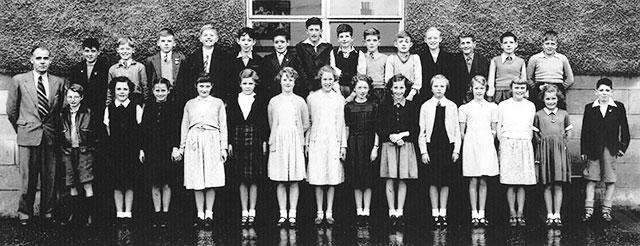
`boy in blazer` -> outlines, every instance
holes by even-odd
[[[92,109],[93,112],[104,112],[108,83],[108,71],[110,66],[107,63],[105,59],[99,57],[101,51],[99,41],[94,38],[88,38],[83,41],[82,46],[83,61],[78,62],[78,63],[70,68],[70,74],[71,84],[80,84],[84,89],[84,96],[83,104]]]
[[[629,145],[630,139],[630,135],[626,111],[623,103],[616,101],[611,97],[613,92],[612,81],[607,78],[601,78],[596,84],[596,88],[595,92],[597,99],[593,102],[585,105],[581,135],[581,158],[587,161],[587,165],[583,171],[583,176],[588,181],[586,186],[585,213],[582,218],[584,222],[590,219],[594,211],[594,202],[596,182],[602,181],[606,184],[605,199],[602,203],[602,218],[608,222],[612,220],[611,213],[612,200],[617,179],[614,166],[618,157],[622,157],[625,153]]]
[[[287,50],[290,43],[290,34],[285,29],[279,28],[274,31],[273,38],[274,52],[264,57],[264,61],[265,65],[264,69],[265,75],[261,75],[261,82],[267,93],[268,99],[269,99],[281,93],[281,88],[280,81],[275,80],[276,75],[285,67],[291,67],[295,70],[300,72],[300,77],[304,76],[301,64],[294,52]],[[302,97],[303,94],[302,90],[304,86],[296,84],[294,91],[295,94]],[[299,81],[306,81],[306,78],[300,78]]]
[[[442,40],[441,33],[436,27],[431,27],[425,32],[424,41],[426,48],[419,54],[422,67],[422,81],[430,81],[432,77],[438,74],[442,74],[448,79],[452,79],[451,72],[452,55],[440,48],[440,44]],[[431,98],[433,94],[429,86],[422,86],[418,94],[419,98],[417,101],[419,104]],[[450,93],[456,90],[454,89],[456,85],[451,85],[449,92],[445,97],[452,98]]]
[[[147,57],[145,65],[148,82],[147,80],[147,85],[153,85],[155,81],[164,78],[170,81],[172,87],[175,87],[177,78],[180,68],[186,57],[182,54],[178,52],[174,52],[173,50],[176,45],[175,37],[173,31],[168,28],[163,28],[158,34],[157,46],[160,48],[160,51],[154,55]],[[175,97],[171,96],[171,100],[175,100]],[[169,95],[174,95],[170,93]]]
[[[230,55],[225,52],[220,45],[217,44],[218,38],[218,31],[210,24],[206,24],[200,30],[200,40],[202,47],[198,49],[186,59],[178,74],[175,89],[178,104],[181,108],[189,100],[196,97],[198,94],[195,88],[196,82],[202,72],[207,75],[213,83],[213,87],[211,91],[211,95],[221,99],[226,102],[227,98],[224,97],[228,94],[227,84],[234,83],[235,79],[229,75],[229,67]]]
[[[477,75],[480,75],[487,79],[489,68],[489,61],[482,55],[474,52],[476,45],[474,37],[472,34],[461,34],[459,37],[459,47],[462,53],[456,54],[453,58],[453,67],[455,78],[451,88],[447,91],[449,95],[447,96],[459,106],[466,102],[467,102],[467,92],[469,91],[469,84],[472,78]],[[474,96],[472,96],[468,99],[472,100]]]
[[[33,66],[33,70],[13,77],[13,82],[9,85],[6,109],[8,118],[17,134],[18,153],[20,170],[22,179],[21,198],[18,212],[21,225],[25,226],[29,223],[28,219],[33,215],[33,207],[39,175],[41,179],[41,194],[40,213],[47,220],[52,219],[53,206],[55,197],[55,181],[57,165],[56,151],[58,144],[56,140],[59,127],[59,119],[64,91],[65,82],[62,78],[49,74],[48,70],[51,62],[49,49],[42,47],[37,47],[32,50],[30,61]]]

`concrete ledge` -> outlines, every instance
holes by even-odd
[[[570,89],[589,89],[593,90],[597,81],[601,78],[605,77],[610,78],[613,82],[613,86],[615,90],[622,89],[640,89],[640,77],[619,77],[601,76],[579,75],[580,76],[575,76],[575,80],[574,84]]]
[[[6,190],[0,190],[0,218],[17,218],[17,212],[19,204],[20,196],[20,191]]]
[[[8,91],[6,90],[0,90],[0,115],[6,115],[6,102],[8,95]]]
[[[14,142],[17,138],[17,135],[13,127],[9,121],[7,115],[0,115],[0,140],[14,140]]]
[[[0,90],[7,90],[9,83],[13,82],[12,81],[12,77],[7,75],[1,74],[0,75]]]
[[[10,165],[12,166],[0,166],[0,186],[2,190],[20,190],[22,185],[21,177],[19,167],[14,165]]]
[[[5,165],[16,165],[17,163],[17,148],[16,141],[14,140],[0,140],[0,166]],[[1,189],[5,187],[0,186],[0,190]]]

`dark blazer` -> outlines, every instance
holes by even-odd
[[[95,133],[95,126],[100,118],[96,117],[98,115],[92,113],[92,110],[82,103],[75,116],[75,125],[79,140],[79,145],[81,148],[94,147],[96,142]],[[72,146],[72,137],[71,139],[72,126],[71,115],[69,106],[67,106],[62,110],[61,123],[61,129],[62,149],[65,154],[70,154]]]
[[[420,91],[421,98],[425,101],[432,97],[430,82],[432,77],[438,74],[442,74],[450,80],[451,80],[453,72],[452,71],[453,56],[449,53],[446,52],[441,48],[439,52],[437,61],[438,62],[434,63],[433,58],[428,48],[425,43],[424,51],[418,54],[420,58],[422,67],[422,87]],[[452,90],[447,90],[446,97],[450,98]]]
[[[593,102],[585,105],[581,134],[581,153],[587,156],[591,160],[595,160],[600,159],[605,147],[609,150],[612,155],[616,155],[619,150],[626,153],[630,140],[630,133],[626,114],[626,110],[623,103],[615,101],[616,107],[609,106],[603,118],[599,106],[593,108]]]
[[[332,45],[328,43],[323,43],[319,44],[316,52],[313,47],[313,46],[302,41],[295,46],[297,55],[302,65],[302,72],[298,71],[299,73],[303,73],[306,79],[304,84],[301,83],[301,87],[304,86],[302,92],[304,96],[300,95],[305,99],[309,92],[314,91],[320,88],[320,84],[316,82],[315,78],[320,68],[326,65],[330,65],[330,55],[333,49]]]
[[[186,102],[198,95],[195,88],[195,84],[199,76],[204,70],[203,55],[202,48],[198,46],[198,49],[186,59],[178,74],[175,89],[175,94],[179,107],[183,107]],[[229,75],[229,67],[230,55],[222,49],[221,45],[215,44],[209,68],[209,77],[213,82],[213,88],[211,92],[211,95],[225,100],[224,96],[227,94],[228,83],[234,83],[238,80],[232,80]]]
[[[110,66],[107,64],[106,59],[98,58],[96,62],[89,78],[87,78],[86,72],[87,70],[86,61],[84,60],[76,64],[70,68],[70,76],[72,84],[78,84],[84,86],[84,93],[83,104],[92,109],[93,113],[96,114],[103,115],[105,107],[106,97],[108,85],[108,71]]]
[[[34,79],[33,70],[25,73],[14,76],[12,83],[9,84],[6,108],[8,118],[17,133],[17,144],[21,146],[39,146],[44,138],[47,144],[51,145],[57,144],[57,140],[59,125],[59,119],[64,95],[65,81],[61,78],[48,73],[49,95],[48,93],[49,112],[45,117],[41,119],[38,111],[37,91]]]
[[[262,82],[265,75],[266,75],[265,68],[265,60],[260,56],[256,53],[252,53],[253,58],[249,60],[246,66],[242,60],[242,58],[234,57],[233,58],[230,63],[230,70],[232,77],[233,81],[230,81],[229,87],[227,93],[228,94],[224,96],[230,100],[235,98],[240,91],[239,83],[239,74],[242,70],[246,68],[250,68],[257,72],[257,73]],[[259,83],[255,90],[259,94],[263,95],[267,93],[262,83]]]
[[[279,72],[285,67],[291,67],[297,71],[300,76],[294,88],[294,93],[297,95],[302,96],[302,91],[305,87],[301,84],[306,81],[306,77],[302,70],[303,70],[302,65],[294,51],[288,50],[285,54],[281,65],[279,62],[275,51],[268,55],[264,57],[265,67],[265,77],[261,76],[261,81],[264,87],[268,92],[267,96],[270,98],[281,93],[280,81],[275,81],[275,78]]]
[[[489,61],[483,56],[477,53],[474,53],[470,71],[467,68],[465,57],[461,52],[453,56],[453,61],[452,65],[453,73],[453,77],[450,81],[450,89],[452,93],[450,93],[451,97],[446,96],[453,101],[459,106],[467,101],[467,93],[469,88],[469,84],[472,78],[477,75],[480,75],[488,79],[489,65]]]
[[[227,126],[229,130],[229,144],[236,145],[239,138],[235,137],[236,131],[235,127],[238,125],[247,124],[251,124],[256,126],[260,134],[259,138],[266,142],[269,138],[270,131],[268,123],[267,112],[268,99],[264,96],[256,94],[254,103],[252,105],[251,110],[247,118],[245,120],[237,99],[238,95],[237,94],[227,103]]]
[[[161,67],[161,52],[158,52],[157,54],[147,57],[145,65],[147,77],[148,80],[147,83],[151,89],[153,82],[160,78],[162,74]],[[172,80],[174,87],[176,82],[180,68],[186,59],[184,55],[178,52],[173,51],[171,57],[169,58],[172,62],[172,66],[173,78],[166,78]]]

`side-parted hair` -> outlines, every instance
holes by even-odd
[[[283,76],[285,76],[291,78],[295,81],[299,78],[299,75],[297,71],[291,67],[284,67],[283,69],[279,71],[275,78],[275,81],[279,83]]]
[[[543,42],[546,41],[550,40],[557,41],[557,39],[558,33],[552,30],[549,30],[545,32],[543,36]]]
[[[336,79],[336,82],[339,78],[339,76],[337,72],[333,67],[329,65],[325,65],[318,70],[318,72],[315,77],[316,80],[320,80],[321,79],[323,74],[325,73],[329,73],[333,75],[335,81]]]
[[[322,27],[322,22],[319,18],[315,17],[311,17],[305,21],[305,28],[307,28],[312,25],[319,25],[321,29]]]
[[[397,33],[395,37],[396,39],[397,40],[401,38],[408,38],[412,40],[413,42],[413,38],[412,35],[408,32],[404,30],[403,30],[398,33]]]
[[[48,52],[49,54],[49,56],[51,56],[51,52],[48,47],[40,45],[36,45],[38,46],[34,46],[31,48],[30,55],[33,56],[34,52],[38,49],[44,50]]]
[[[213,82],[209,76],[209,74],[204,72],[203,72],[199,74],[199,76],[196,81],[195,86],[197,87],[198,84],[203,83],[211,83],[213,87]]]
[[[444,80],[446,83],[446,88],[449,89],[450,85],[450,83],[448,79],[443,75],[441,74],[437,74],[432,77],[430,81],[430,86],[433,86],[434,81],[440,80]]]
[[[381,37],[380,31],[376,28],[374,27],[370,27],[366,29],[365,29],[363,33],[363,38],[366,39],[366,37],[370,35],[374,35],[378,37],[379,40]]]
[[[475,42],[475,38],[473,34],[467,32],[463,32],[465,33],[461,33],[458,37],[458,40],[465,38],[471,38],[473,42],[474,40]]]
[[[468,89],[465,96],[466,102],[472,101],[474,97],[473,92],[473,88],[475,83],[479,84],[485,87],[485,91],[486,90],[488,90],[488,82],[485,77],[480,75],[475,75],[477,76],[472,77],[468,85]],[[484,98],[486,99],[486,91],[485,92]]]
[[[406,90],[404,95],[405,97],[410,93],[413,82],[411,81],[403,75],[401,74],[395,74],[388,80],[386,85],[385,87],[388,93],[388,95],[391,95],[391,87],[392,89],[394,83],[397,82],[404,82],[404,83]]]
[[[158,33],[158,38],[162,37],[173,36],[174,36],[174,32],[170,29],[168,28],[165,28],[161,29]]]
[[[249,27],[244,27],[238,30],[236,38],[239,39],[243,36],[246,35],[248,35],[250,38],[255,40],[255,31],[253,28]]]
[[[509,31],[505,32],[500,36],[500,43],[502,43],[504,39],[504,38],[509,37],[513,37],[514,41],[517,42],[517,38],[515,34]]]
[[[557,85],[553,84],[547,84],[545,85],[544,85],[538,96],[538,98],[542,101],[544,101],[544,98],[547,93],[555,93],[557,98],[559,102],[564,102],[565,98],[564,94],[559,89]]]
[[[112,79],[109,84],[109,89],[110,89],[112,94],[115,95],[115,88],[117,83],[126,83],[129,89],[130,93],[134,93],[133,92],[135,88],[135,85],[128,77],[124,76],[120,76]]]
[[[82,85],[73,83],[67,90],[67,94],[69,90],[77,93],[81,96],[79,97],[84,97],[84,87]]]
[[[350,85],[352,90],[353,90],[359,81],[363,81],[367,83],[370,89],[372,88],[372,83],[373,81],[371,77],[367,75],[361,74],[357,74],[352,78],[351,83]]]
[[[291,39],[290,34],[286,29],[282,28],[279,28],[274,30],[272,38],[273,39],[278,36],[284,36],[287,41],[289,41]]]
[[[346,24],[340,24],[336,29],[336,34],[338,37],[341,33],[348,32],[353,38],[353,29],[350,25]]]
[[[87,38],[83,41],[82,46],[82,48],[94,48],[98,50],[100,50],[100,45],[99,41],[95,38]]]
[[[609,78],[601,78],[601,79],[597,81],[595,89],[599,88],[601,85],[605,85],[611,88],[612,89],[613,89],[612,82]]]
[[[172,89],[171,83],[168,79],[164,78],[157,78],[153,83],[151,88],[152,91],[155,86],[155,85],[160,84],[165,84],[168,90],[170,91],[171,87]]]
[[[255,85],[259,84],[260,79],[256,71],[250,68],[246,68],[241,71],[240,72],[238,76],[238,84],[240,84],[243,79],[248,78],[250,78],[257,84]]]

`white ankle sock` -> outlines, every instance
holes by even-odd
[[[211,211],[205,211],[205,218],[212,219],[213,219],[213,212]]]
[[[197,215],[198,218],[201,219],[205,219],[205,213],[203,212],[198,212]]]
[[[256,210],[254,209],[250,209],[248,212],[248,216],[255,217],[256,215]]]
[[[364,216],[370,216],[370,209],[363,209],[362,212]]]

